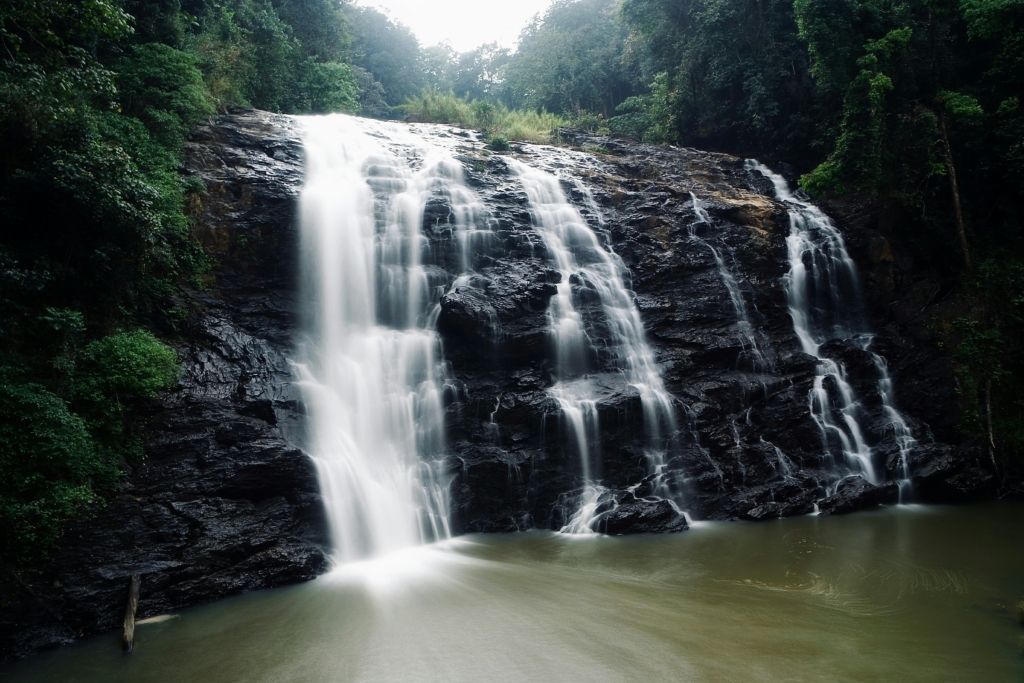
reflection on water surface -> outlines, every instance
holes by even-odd
[[[121,656],[115,636],[99,637],[19,664],[0,674],[4,682],[335,682],[451,682],[920,681],[1021,681],[1024,665],[1014,604],[1024,595],[1024,505],[1003,503],[953,508],[902,507],[840,518],[807,517],[764,523],[706,523],[682,534],[652,537],[571,537],[544,532],[463,538],[441,547],[416,548],[375,561],[349,565],[310,584],[255,593],[183,612],[179,617],[139,625],[135,655]]]

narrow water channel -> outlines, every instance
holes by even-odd
[[[1024,673],[1024,629],[1017,623],[1016,604],[1024,595],[1024,504],[1004,503],[952,508],[903,506],[836,518],[806,516],[762,523],[712,523],[679,534],[635,537],[574,536],[544,532],[468,537],[348,565],[309,584],[258,592],[185,611],[171,619],[139,626],[135,654],[122,656],[115,635],[97,637],[0,670],[0,680],[11,683],[346,682],[442,682],[929,681],[1020,681]]]

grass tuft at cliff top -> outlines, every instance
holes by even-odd
[[[492,136],[508,140],[546,144],[556,141],[556,130],[567,125],[568,121],[561,116],[542,110],[537,111],[509,109],[503,104],[457,97],[452,93],[443,94],[427,89],[419,95],[411,98],[398,108],[412,120],[423,122],[447,124],[463,128],[482,131]]]

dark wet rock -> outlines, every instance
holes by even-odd
[[[877,486],[871,484],[861,476],[857,475],[846,478],[838,484],[836,493],[818,503],[819,508],[822,515],[830,515],[845,514],[882,505],[894,504],[899,502],[899,486],[893,482],[887,482]]]
[[[978,459],[981,450],[968,443],[958,449],[949,446],[939,445],[929,448],[931,457],[925,465],[919,468],[912,479],[914,495],[924,500],[943,503],[959,503],[994,494],[999,482],[989,466]]]
[[[781,504],[772,501],[758,506],[744,513],[743,518],[755,521],[778,518],[783,516],[783,508]]]
[[[667,501],[634,500],[631,502],[621,503],[611,510],[603,514],[598,523],[598,530],[609,535],[621,535],[645,533],[668,533],[686,530],[688,526],[684,517]]]

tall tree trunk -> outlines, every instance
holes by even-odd
[[[986,385],[985,389],[986,395],[986,423],[988,439],[989,452],[990,458],[997,473],[1000,471],[996,460],[995,451],[994,435],[991,404],[992,382],[991,376],[986,381]]]
[[[944,114],[940,109],[937,116],[946,160],[946,165],[950,182],[954,205],[959,242],[961,247],[965,269],[969,274],[972,270],[972,266],[966,234],[958,185],[955,168],[948,137]]]

